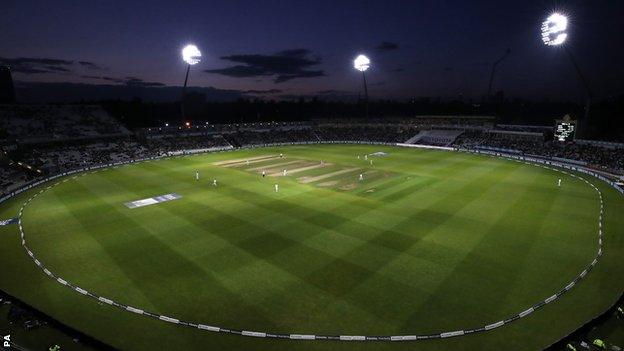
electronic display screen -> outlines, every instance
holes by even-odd
[[[576,128],[576,121],[557,121],[555,126],[555,130],[554,135],[555,140],[563,142],[575,140],[574,139]]]

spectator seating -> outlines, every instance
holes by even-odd
[[[564,143],[546,140],[538,128],[505,126],[488,128],[472,120],[461,122],[469,124],[463,127],[418,125],[405,120],[370,123],[318,121],[305,123],[262,123],[239,125],[212,125],[199,128],[152,128],[144,132],[130,133],[97,107],[74,106],[52,107],[31,106],[20,110],[0,110],[0,116],[10,116],[2,123],[9,126],[8,136],[14,140],[5,139],[0,159],[0,193],[6,193],[24,183],[44,175],[48,175],[88,166],[170,154],[186,150],[202,150],[211,148],[248,146],[277,143],[334,141],[400,143],[410,140],[415,143],[441,145],[472,149],[491,148],[529,155],[567,159],[613,173],[624,174],[624,145],[589,141],[570,142]],[[427,122],[440,124],[444,121],[439,118],[432,118]],[[63,121],[52,121],[54,115]]]

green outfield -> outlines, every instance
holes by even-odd
[[[463,153],[368,145],[318,145],[253,149],[166,159],[117,167],[72,178],[40,194],[24,208],[22,223],[28,245],[52,273],[93,293],[144,310],[188,321],[235,329],[290,334],[363,335],[429,334],[480,327],[513,316],[559,291],[587,267],[597,253],[600,204],[598,193],[582,180],[550,170],[512,161]],[[556,301],[513,323],[487,332],[452,338],[399,343],[276,340],[215,333],[172,324],[121,310],[78,293],[45,275],[21,247],[18,225],[0,226],[0,288],[68,325],[117,348],[137,350],[171,349],[312,350],[534,350],[548,346],[609,307],[624,290],[622,255],[624,251],[624,197],[599,180],[584,175],[601,190],[604,200],[604,256],[579,284]],[[0,207],[0,220],[17,216],[22,203],[39,188],[18,196]],[[179,194],[179,199],[130,209],[126,203],[167,194]],[[380,156],[365,156],[377,152],[387,153]]]

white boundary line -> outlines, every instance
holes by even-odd
[[[140,314],[171,323],[209,331],[227,333],[250,337],[274,338],[296,340],[328,340],[351,341],[410,341],[437,338],[456,337],[495,329],[529,315],[538,309],[554,301],[571,289],[592,270],[603,253],[604,232],[603,227],[604,206],[602,194],[595,185],[583,177],[549,166],[551,164],[586,173],[605,181],[624,194],[623,190],[619,189],[605,178],[589,171],[570,166],[562,163],[551,162],[519,156],[490,152],[476,152],[464,150],[471,153],[482,154],[494,157],[507,159],[565,174],[583,181],[594,189],[598,195],[600,203],[600,212],[598,218],[598,249],[595,257],[592,262],[569,283],[558,292],[523,311],[506,319],[488,324],[482,327],[463,330],[447,331],[434,334],[418,335],[372,336],[336,335],[278,334],[265,332],[237,330],[183,321],[175,318],[146,311],[136,307],[125,305],[95,294],[79,287],[65,280],[48,270],[43,264],[26,245],[26,237],[22,225],[22,213],[26,206],[40,194],[66,181],[62,180],[48,186],[27,199],[22,205],[19,212],[18,220],[21,243],[26,252],[40,269],[51,278],[83,295],[127,311],[131,313]],[[38,185],[66,175],[80,172],[84,173],[72,177],[72,179],[99,171],[82,172],[86,170],[76,170],[39,181],[24,188],[0,200],[0,203],[26,190]],[[148,162],[152,159],[136,160],[123,163]],[[111,165],[99,166],[95,168],[116,167],[122,163]],[[221,151],[240,150],[238,149],[231,149]],[[385,143],[370,143],[379,145]]]

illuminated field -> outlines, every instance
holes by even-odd
[[[480,327],[512,316],[555,294],[584,270],[597,254],[600,203],[597,191],[580,179],[538,167],[505,160],[460,153],[379,146],[322,145],[268,148],[184,157],[130,165],[79,176],[43,192],[25,207],[21,222],[30,248],[52,273],[95,294],[137,308],[191,322],[235,329],[289,334],[362,335],[396,335],[429,334]],[[59,284],[39,270],[21,246],[17,225],[0,227],[0,287],[67,324],[113,346],[125,349],[242,349],[453,349],[532,350],[549,345],[607,308],[621,292],[624,269],[619,262],[624,251],[622,210],[624,199],[604,183],[588,177],[601,190],[605,203],[605,252],[596,267],[566,295],[526,317],[494,330],[468,336],[404,343],[269,340],[216,333],[173,324],[114,308]],[[30,194],[22,195],[0,208],[0,219],[14,217]],[[172,193],[181,198],[130,209],[126,203]],[[384,156],[366,156],[376,152],[386,152]]]

